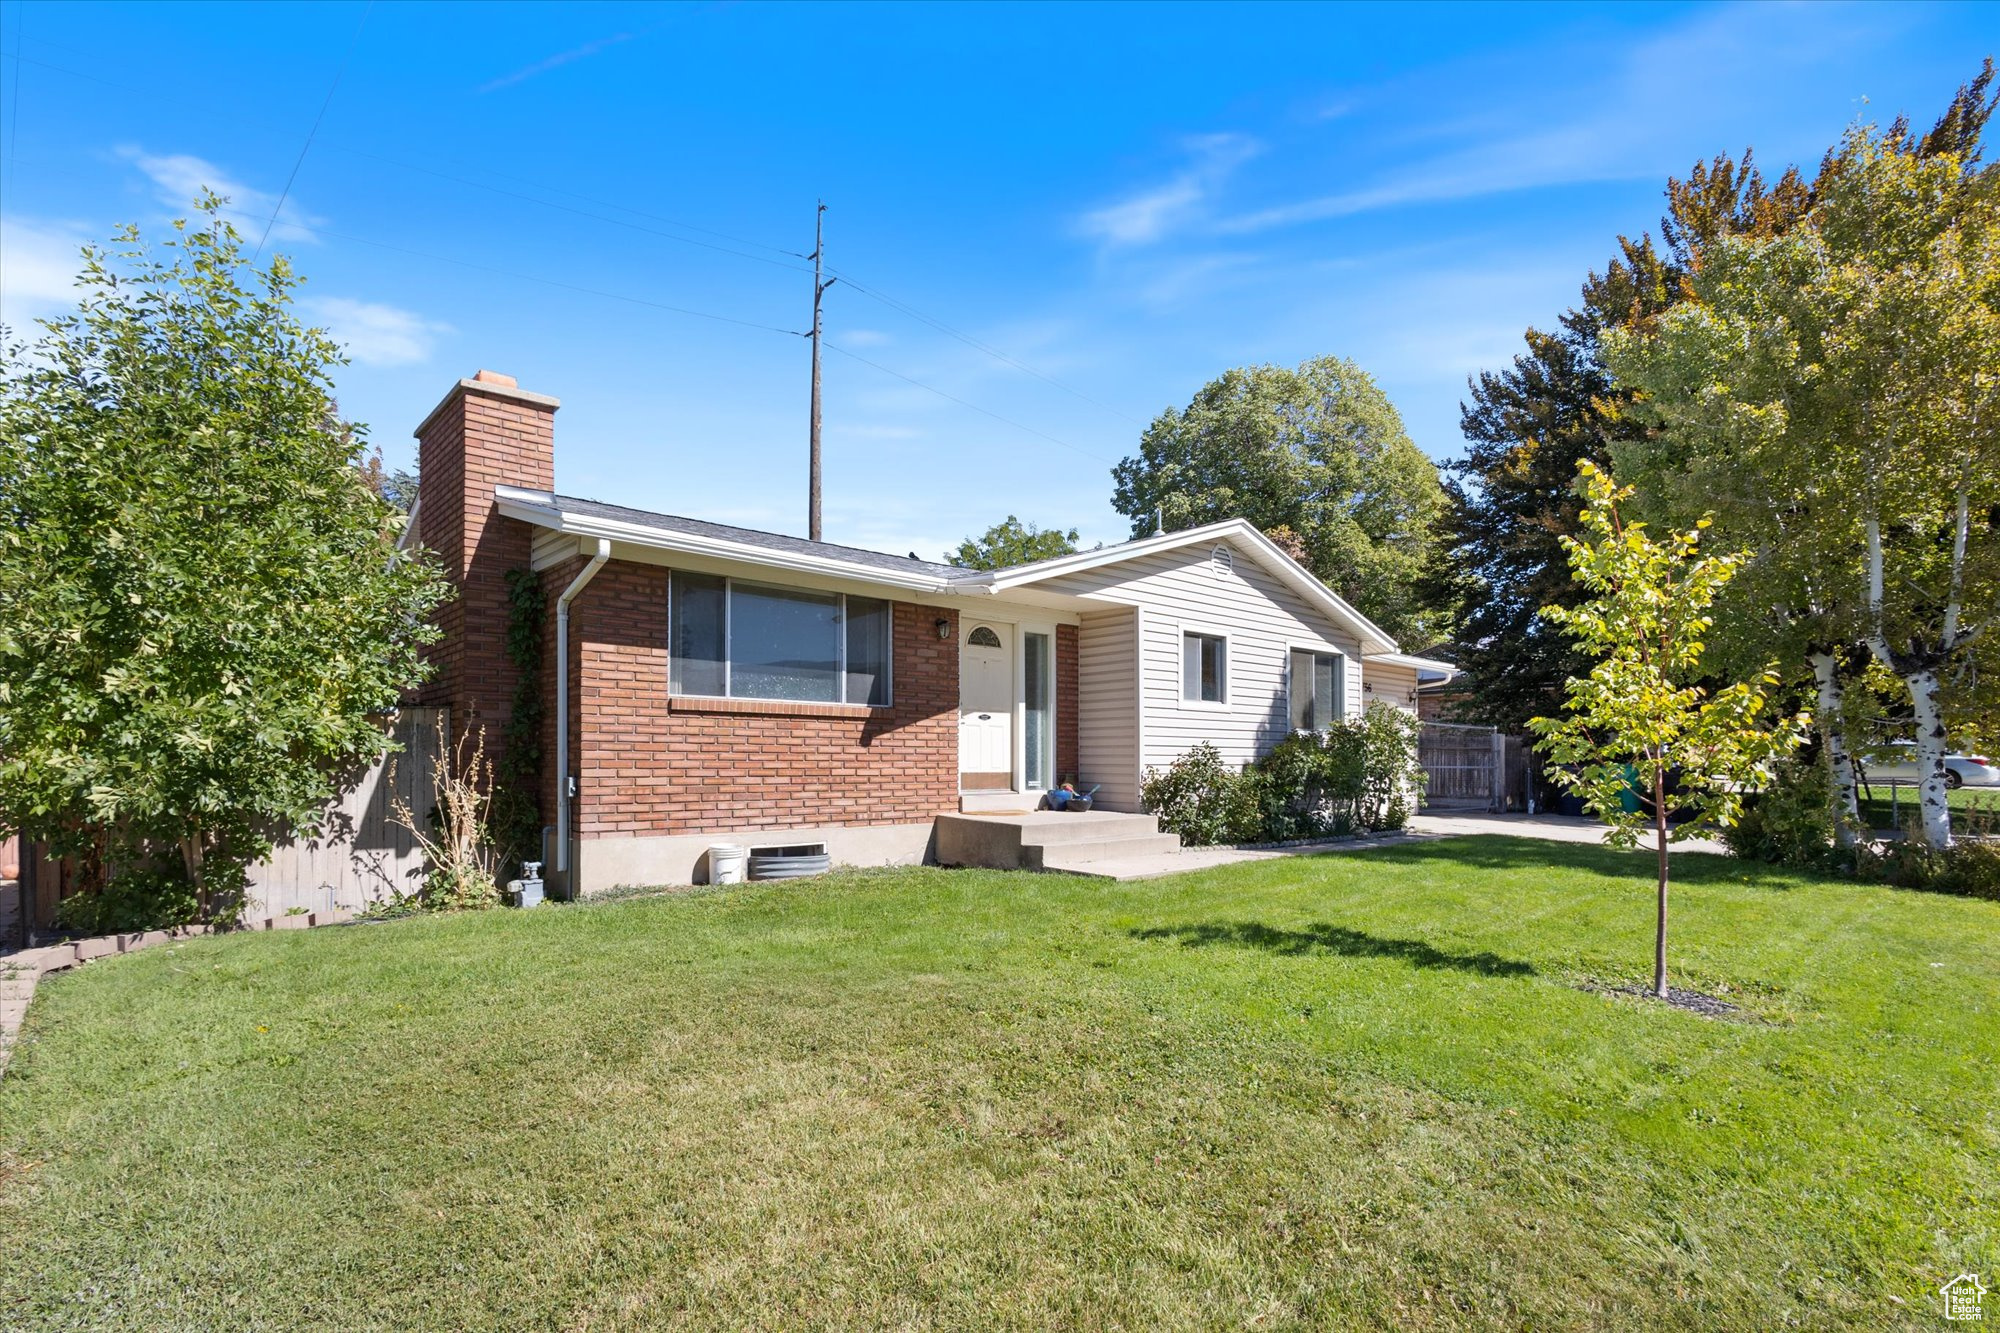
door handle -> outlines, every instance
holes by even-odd
[[[991,720],[991,715],[987,713],[983,713],[979,715],[979,720]]]

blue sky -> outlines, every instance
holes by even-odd
[[[557,484],[570,493],[786,531],[804,530],[807,366],[810,278],[796,256],[810,250],[814,200],[827,200],[829,262],[848,279],[828,296],[825,424],[828,539],[930,557],[1008,513],[1118,541],[1109,472],[1152,416],[1231,365],[1342,353],[1374,373],[1433,456],[1454,456],[1467,375],[1506,363],[1527,324],[1550,324],[1620,234],[1655,226],[1664,178],[1715,152],[1753,145],[1767,166],[1813,159],[1856,117],[1929,119],[2000,42],[2000,9],[1972,6],[1123,6],[109,5],[0,2],[0,317],[17,324],[62,302],[77,245],[129,219],[157,229],[205,182],[233,196],[252,239],[264,232],[308,274],[308,311],[351,347],[339,397],[395,464],[411,457],[410,431],[454,379],[486,366],[559,398]]]

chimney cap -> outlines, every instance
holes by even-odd
[[[560,399],[520,389],[512,377],[482,369],[473,378],[459,379],[412,433],[420,439],[440,414],[463,394],[473,392],[489,397],[504,399],[553,413],[560,407]]]

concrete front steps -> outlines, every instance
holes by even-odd
[[[1156,864],[1181,852],[1178,835],[1160,832],[1155,816],[1092,811],[1085,813],[1044,812],[984,815],[940,815],[936,824],[936,857],[940,864],[1005,869],[1022,869],[1116,877],[1123,866],[1138,862]]]

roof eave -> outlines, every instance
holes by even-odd
[[[1365,655],[1396,654],[1399,647],[1387,633],[1326,586],[1248,520],[1237,518],[1145,538],[1115,546],[996,571],[984,581],[995,593],[1049,579],[1078,573],[1224,536],[1234,536],[1254,546],[1294,589],[1357,631]]]
[[[766,568],[833,576],[911,591],[933,593],[960,591],[963,585],[934,577],[889,571],[870,565],[795,552],[786,552],[722,539],[631,524],[610,519],[566,513],[537,494],[503,486],[496,488],[496,505],[502,515],[565,534],[606,539],[642,547],[731,560]]]
[[[1364,659],[1387,662],[1391,664],[1405,666],[1421,671],[1432,671],[1447,676],[1457,675],[1460,669],[1453,664],[1440,660],[1396,652],[1366,653]]]

